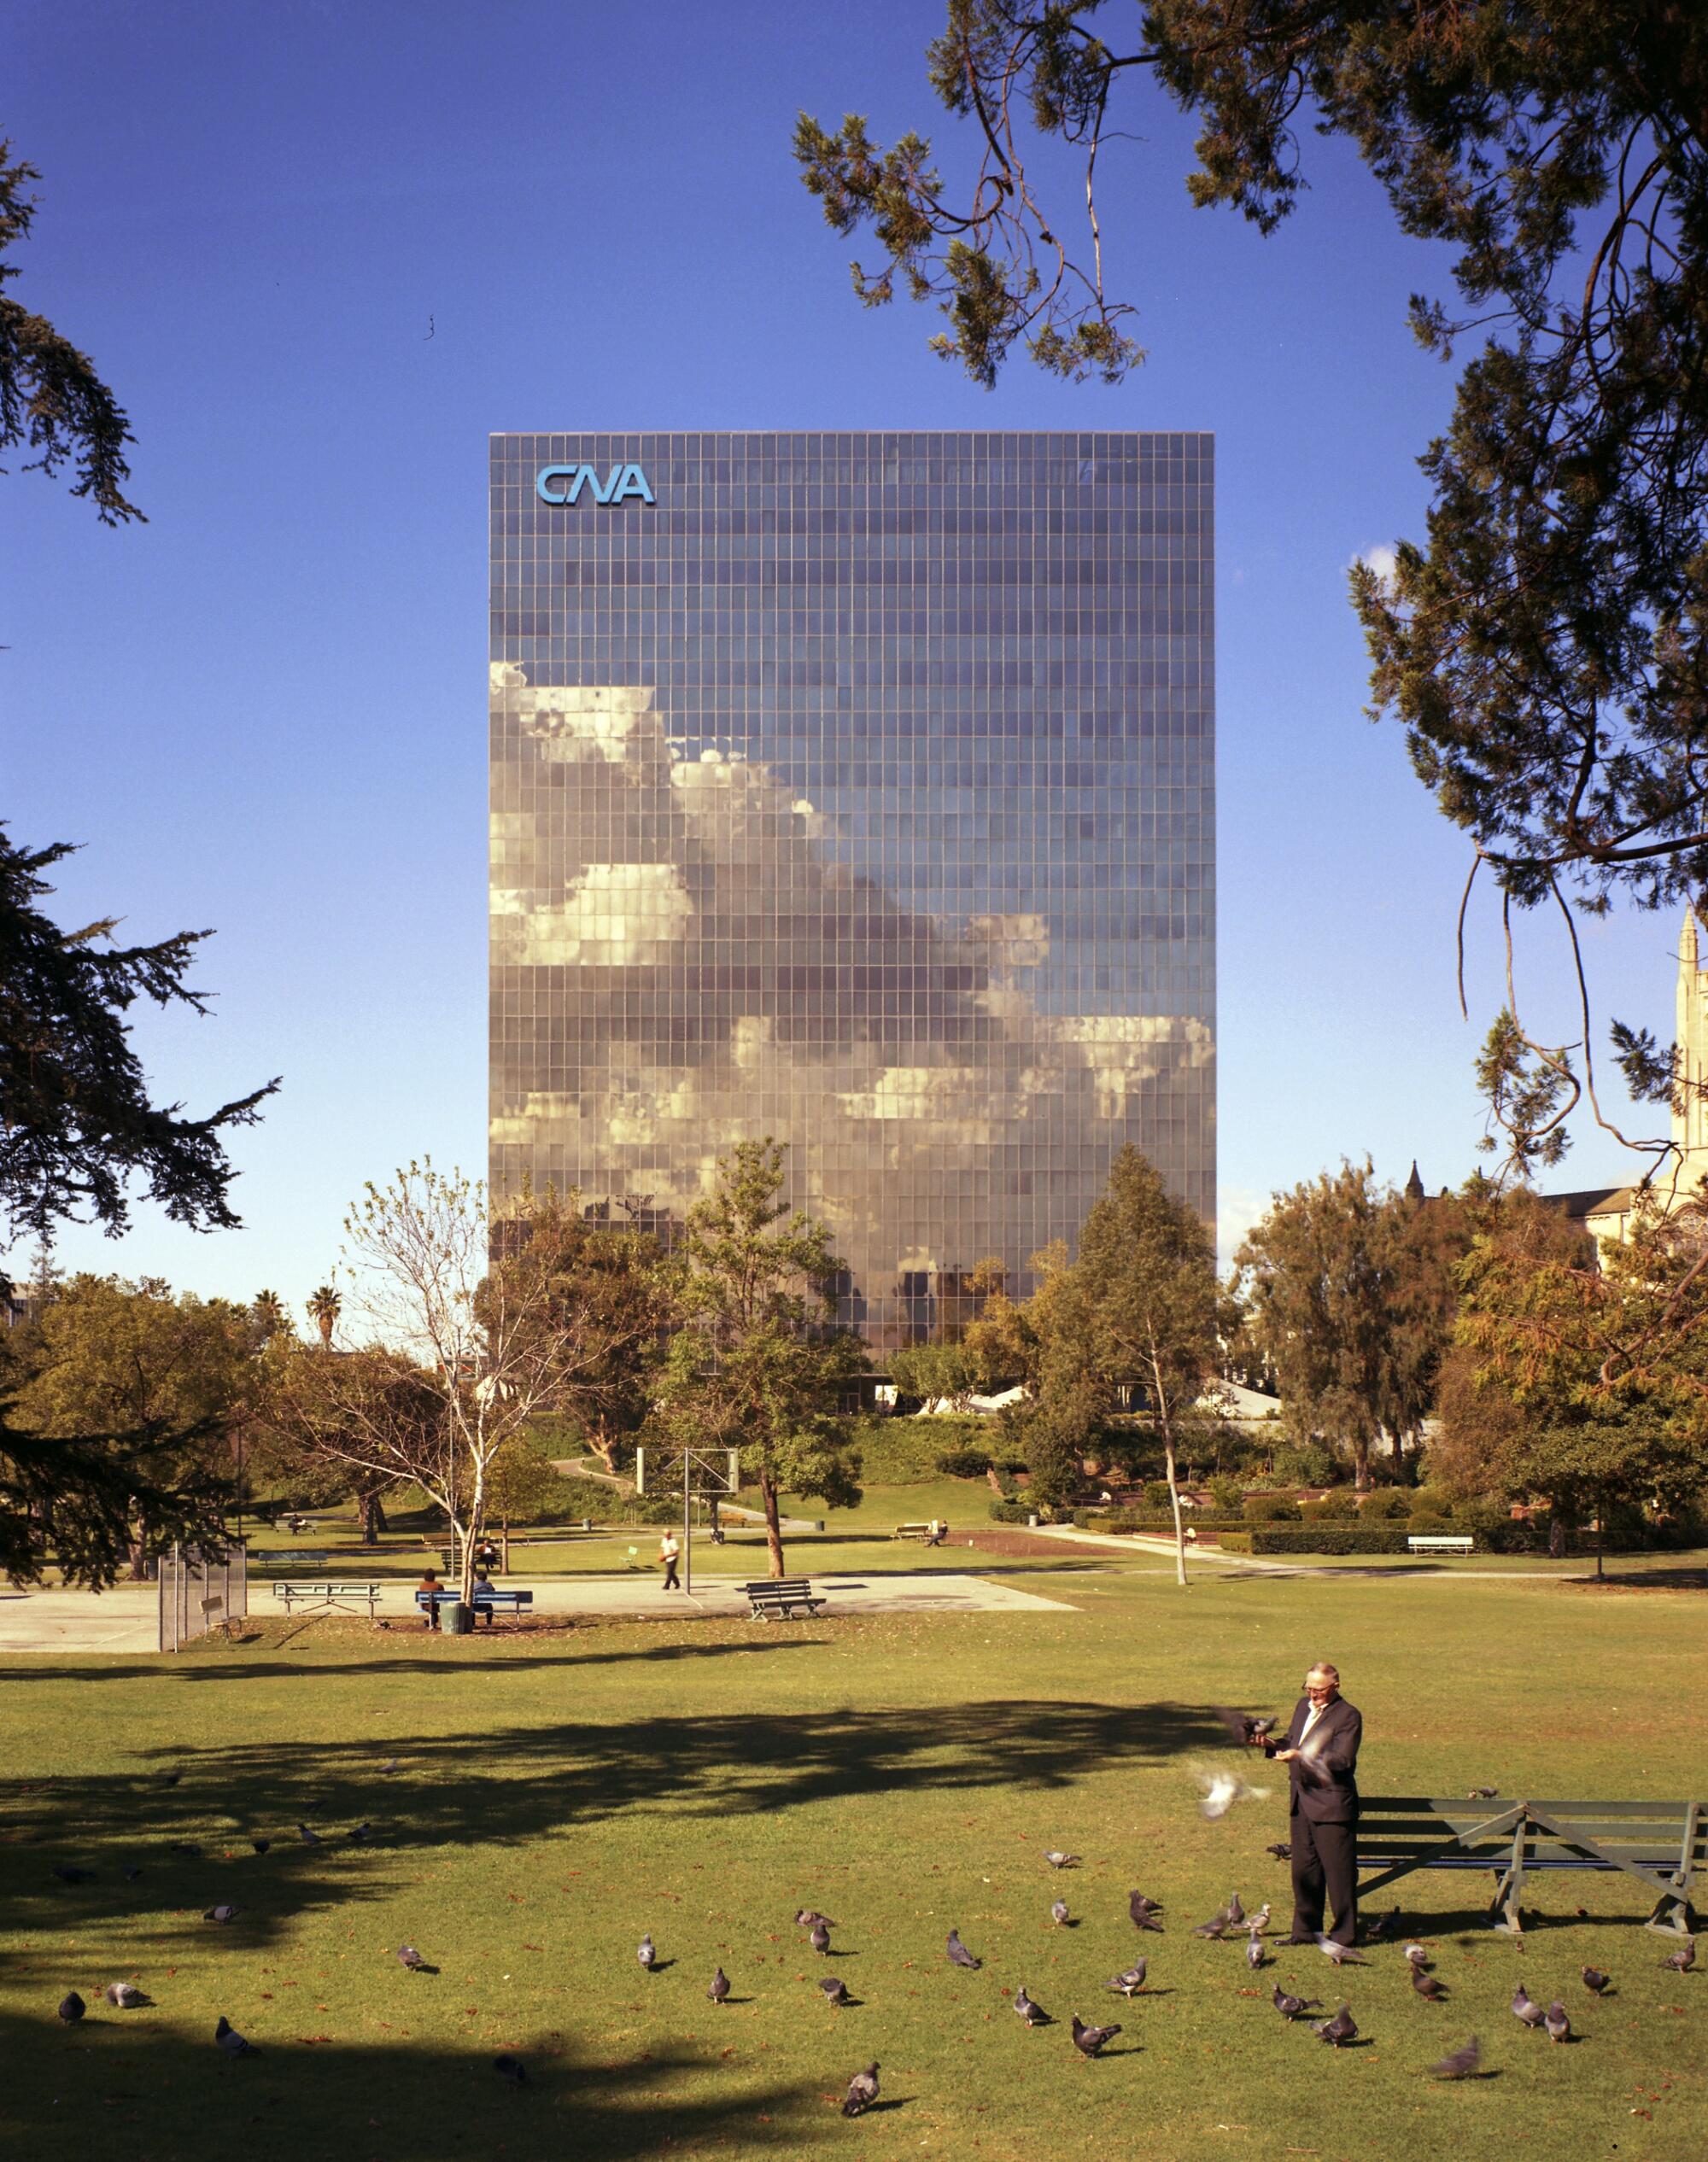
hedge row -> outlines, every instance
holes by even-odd
[[[1406,1528],[1363,1527],[1325,1523],[1309,1527],[1261,1527],[1224,1533],[1218,1540],[1224,1551],[1264,1555],[1316,1554],[1404,1554],[1408,1551]]]
[[[1173,1520],[1171,1513],[1141,1512],[1077,1509],[1073,1512],[1073,1522],[1079,1528],[1119,1534],[1173,1534]],[[1240,1516],[1220,1514],[1207,1510],[1182,1510],[1183,1523],[1196,1528],[1200,1533],[1226,1528],[1249,1528],[1249,1520]]]

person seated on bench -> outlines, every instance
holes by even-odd
[[[418,1594],[428,1594],[424,1606],[425,1627],[430,1630],[437,1630],[440,1627],[438,1616],[439,1597],[447,1592],[433,1569],[424,1570],[423,1580],[418,1588]]]
[[[500,1561],[500,1549],[489,1537],[483,1537],[476,1546],[474,1557],[478,1573],[486,1574],[498,1568]]]
[[[493,1585],[484,1567],[477,1567],[475,1571],[472,1587],[473,1619],[477,1626],[483,1616],[487,1627],[491,1628],[494,1620]]]

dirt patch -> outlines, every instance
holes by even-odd
[[[1047,1556],[1065,1561],[1077,1555],[1089,1557],[1124,1555],[1130,1558],[1134,1551],[1132,1548],[1076,1540],[1071,1542],[1050,1540],[1023,1530],[993,1529],[968,1534],[968,1544],[978,1550],[1002,1556],[1030,1557]]]

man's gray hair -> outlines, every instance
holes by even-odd
[[[1308,1671],[1313,1674],[1319,1674],[1332,1678],[1337,1686],[1340,1678],[1337,1668],[1329,1662],[1319,1662],[1314,1663]]]

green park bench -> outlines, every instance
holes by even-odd
[[[1470,1553],[1474,1551],[1474,1537],[1470,1534],[1408,1534],[1407,1543],[1407,1553],[1445,1552]]]
[[[1522,1931],[1521,1902],[1526,1879],[1534,1872],[1620,1872],[1641,1882],[1657,1898],[1645,1926],[1677,1935],[1691,1934],[1698,1925],[1690,1897],[1695,1873],[1708,1863],[1708,1809],[1701,1802],[1487,1801],[1365,1796],[1360,1804],[1358,1869],[1378,1873],[1360,1883],[1360,1901],[1418,1869],[1489,1870],[1496,1880],[1489,1910],[1498,1929]]]
[[[377,1582],[278,1580],[272,1586],[274,1597],[284,1600],[288,1617],[296,1606],[337,1608],[354,1611],[356,1604],[366,1601],[370,1620],[373,1619],[383,1586]]]
[[[813,1616],[825,1602],[822,1597],[812,1593],[810,1579],[804,1577],[786,1577],[746,1583],[741,1589],[750,1603],[750,1619],[793,1618],[798,1616]]]

